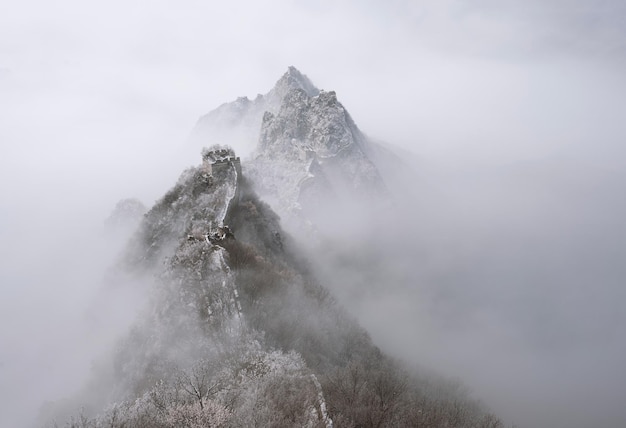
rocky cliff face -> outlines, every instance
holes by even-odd
[[[331,206],[339,208],[352,203],[370,203],[386,196],[387,189],[377,168],[365,153],[364,146],[367,142],[333,92],[321,92],[315,96],[311,96],[301,89],[291,89],[285,96],[277,113],[266,112],[261,127],[257,156],[247,164],[247,171],[260,194],[270,202],[283,216],[299,215],[316,220],[323,213],[317,208]]]

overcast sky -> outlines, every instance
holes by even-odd
[[[601,117],[594,105],[612,103],[612,111],[623,105],[626,42],[625,5],[618,1],[390,1],[252,2],[154,1],[149,3],[113,1],[105,2],[23,2],[3,5],[0,30],[0,64],[2,79],[19,88],[16,96],[23,104],[23,90],[38,93],[36,116],[50,116],[51,110],[73,120],[79,112],[85,124],[116,123],[115,130],[107,129],[123,147],[132,130],[135,147],[159,136],[180,140],[199,115],[234,97],[267,91],[289,65],[295,65],[323,88],[335,89],[365,131],[381,138],[412,146],[417,151],[449,155],[460,150],[462,156],[490,157],[486,150],[499,157],[534,156],[564,147],[582,133],[613,126],[612,117]],[[579,123],[592,111],[597,127]]]
[[[226,101],[267,92],[289,65],[295,65],[322,89],[335,90],[364,133],[411,150],[424,165],[443,165],[447,168],[474,170],[564,159],[596,173],[592,178],[603,184],[608,177],[623,178],[626,119],[626,2],[616,0],[336,1],[144,1],[32,1],[0,2],[0,189],[3,196],[0,206],[0,413],[30,412],[33,400],[16,385],[26,382],[40,355],[63,355],[59,348],[38,346],[39,339],[79,318],[72,299],[85,302],[91,295],[74,282],[91,266],[83,263],[78,273],[68,273],[61,267],[73,264],[62,256],[71,248],[95,250],[93,234],[120,197],[137,196],[148,206],[172,184],[182,167],[198,160],[177,156],[197,118]],[[535,405],[531,390],[564,382],[564,377],[549,377],[551,364],[528,364],[542,356],[532,355],[522,361],[537,369],[537,379],[527,378],[519,396],[498,397],[498,383],[485,380],[474,389],[498,400],[504,412],[520,423],[555,421],[548,405],[536,419],[520,417],[520,411],[501,403],[522,400],[525,413]],[[590,368],[605,364],[617,370],[615,356],[624,354],[621,342],[598,357],[581,356],[577,369],[590,371],[568,389],[601,384],[610,377],[610,370],[595,378]],[[626,397],[612,397],[594,405],[588,414],[612,413]],[[446,366],[470,373],[481,354],[455,359]],[[58,369],[45,392],[62,387],[63,371]],[[616,185],[601,201],[620,200],[623,187]],[[558,411],[581,401],[563,399]],[[18,360],[33,362],[30,367],[16,365]],[[54,369],[39,368],[41,377]],[[405,307],[406,320],[416,320]],[[603,312],[601,304],[590,316]],[[589,216],[602,223],[604,216]],[[611,217],[611,226],[621,223]]]

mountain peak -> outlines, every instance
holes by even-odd
[[[278,80],[273,90],[284,96],[289,90],[296,89],[302,89],[310,96],[315,96],[319,94],[319,90],[306,75],[302,74],[295,66],[289,66],[286,73]]]
[[[306,78],[295,66],[289,65],[287,71],[285,74],[293,76],[296,78]]]

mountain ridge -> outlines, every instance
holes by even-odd
[[[320,282],[317,268],[298,240],[285,230],[279,213],[256,192],[261,187],[254,171],[271,176],[275,187],[284,186],[293,198],[286,202],[304,203],[302,188],[311,195],[310,203],[337,193],[334,203],[356,192],[355,176],[363,178],[366,195],[360,208],[385,195],[384,187],[376,191],[370,183],[385,183],[360,146],[360,132],[333,92],[320,91],[311,96],[305,89],[291,86],[308,84],[294,67],[282,79],[288,88],[277,113],[263,113],[265,153],[243,165],[230,147],[218,145],[202,150],[202,164],[184,170],[175,184],[144,216],[105,286],[132,287],[140,283],[150,302],[108,358],[97,364],[93,377],[77,399],[51,413],[70,416],[75,402],[81,403],[86,413],[70,421],[70,427],[195,427],[297,426],[318,427],[465,426],[473,428],[498,428],[498,420],[460,390],[412,371],[380,350],[367,333]],[[294,174],[279,175],[283,166],[305,174],[304,180],[293,181]],[[373,168],[372,181],[368,184],[367,168]],[[258,159],[269,162],[265,172]]]

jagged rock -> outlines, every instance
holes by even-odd
[[[247,166],[247,171],[257,186],[259,193],[270,201],[275,201],[275,208],[284,215],[301,206],[306,211],[312,210],[322,202],[328,203],[328,199],[338,199],[344,202],[355,201],[364,197],[385,197],[386,187],[376,167],[367,157],[363,148],[366,141],[344,108],[338,101],[334,92],[321,92],[315,96],[310,96],[302,89],[291,89],[285,96],[278,113],[265,115],[262,124],[257,155]],[[326,200],[318,199],[323,196]]]

